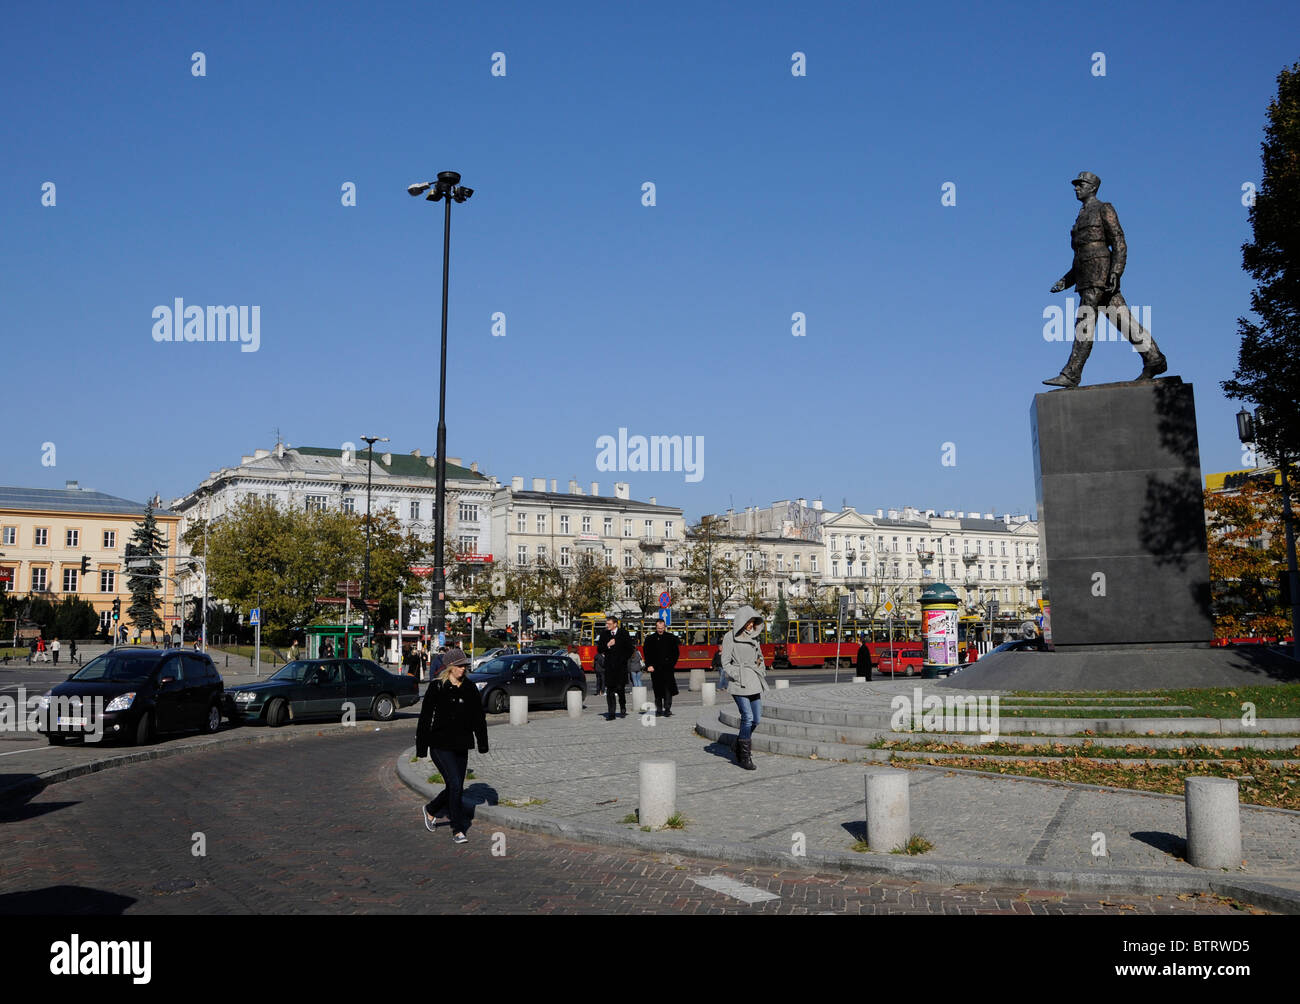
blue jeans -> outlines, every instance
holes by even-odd
[[[752,697],[732,694],[740,713],[741,721],[738,737],[740,741],[748,741],[751,737],[753,731],[761,721],[761,695],[756,695]]]
[[[637,687],[642,687],[641,671],[634,671],[630,673],[632,686]]]

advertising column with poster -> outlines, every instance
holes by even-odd
[[[922,632],[925,649],[925,656],[922,672],[923,678],[932,678],[952,672],[959,664],[958,644],[959,602],[955,592],[944,583],[936,583],[927,587],[921,596]]]

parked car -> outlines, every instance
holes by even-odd
[[[895,644],[892,650],[887,646],[882,649],[878,662],[877,671],[893,675],[913,676],[921,671],[923,660],[923,647],[916,642],[908,643]]]
[[[418,684],[412,676],[392,674],[372,661],[357,659],[315,659],[290,662],[265,681],[233,687],[226,691],[224,710],[233,723],[261,721],[272,727],[291,721],[343,717],[350,706],[356,715],[387,721],[393,718],[397,710],[418,702]]]
[[[989,654],[1012,651],[1046,651],[1046,645],[1040,637],[1030,639],[1015,639],[996,646]]]
[[[88,728],[96,727],[85,707],[88,701],[103,701],[102,736],[141,745],[150,743],[160,733],[196,730],[214,734],[220,727],[224,682],[208,654],[199,652],[135,647],[114,649],[95,658],[41,698],[41,711],[49,716],[41,730],[50,744],[60,745],[70,738],[86,738]],[[72,698],[80,698],[80,706],[67,703]]]
[[[487,650],[480,655],[473,658],[471,662],[471,671],[483,664],[499,656],[513,653],[516,649],[504,647],[498,647]]]
[[[587,696],[586,678],[580,666],[564,654],[548,655],[527,653],[499,656],[466,676],[480,692],[486,712],[495,714],[508,711],[510,696],[528,696],[530,709],[536,705],[566,703],[568,691],[576,690]]]

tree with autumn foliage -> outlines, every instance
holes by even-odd
[[[1231,491],[1206,491],[1205,505],[1215,637],[1286,636],[1290,629],[1289,608],[1282,607],[1279,580],[1285,566],[1285,542],[1282,530],[1281,503],[1271,470],[1262,477],[1251,478]]]

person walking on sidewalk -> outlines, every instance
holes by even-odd
[[[666,621],[661,617],[656,620],[654,631],[644,642],[644,656],[647,671],[651,673],[656,705],[656,714],[671,718],[672,699],[678,692],[675,677],[675,667],[679,658],[679,645],[677,637],[667,630]]]
[[[613,721],[615,717],[615,700],[617,700],[620,717],[626,717],[626,706],[627,664],[634,647],[631,637],[619,624],[617,616],[606,617],[606,627],[597,638],[597,650],[605,655],[605,688],[608,712],[606,721]]]
[[[869,648],[867,644],[867,637],[864,633],[860,638],[860,646],[857,653],[856,666],[856,676],[865,678],[869,682],[872,678],[873,667]]]
[[[739,709],[741,721],[738,737],[735,744],[737,764],[747,770],[754,770],[751,736],[761,719],[761,700],[763,692],[767,689],[765,665],[760,644],[760,633],[763,619],[751,606],[743,606],[734,614],[732,629],[724,634],[720,650],[722,669],[728,681],[728,688]]]
[[[445,784],[445,789],[422,809],[425,826],[433,832],[441,815],[449,818],[455,843],[465,843],[469,819],[463,803],[464,784],[467,772],[468,752],[477,739],[478,754],[485,755],[489,749],[486,721],[482,700],[476,688],[464,679],[470,660],[460,648],[451,648],[444,653],[442,670],[426,690],[417,727],[416,753],[418,757],[431,756]]]
[[[59,660],[60,648],[60,643],[57,637],[53,639],[51,646],[51,650],[53,657],[53,664],[57,665]]]

